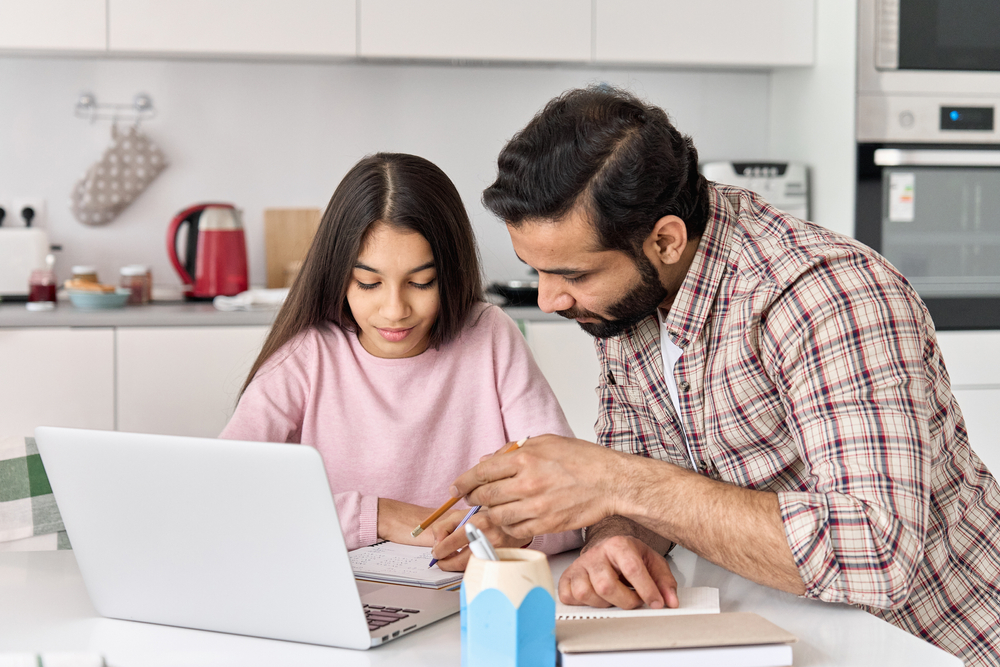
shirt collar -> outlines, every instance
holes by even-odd
[[[737,202],[733,202],[713,185],[709,183],[709,214],[706,228],[700,240],[694,257],[666,318],[666,325],[674,342],[681,348],[685,348],[699,336],[710,313],[719,287],[727,268],[732,234],[736,216],[734,206],[738,207],[738,195],[733,193],[737,198]]]

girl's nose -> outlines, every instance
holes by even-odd
[[[380,308],[380,315],[390,322],[397,322],[406,318],[410,313],[410,309],[408,304],[399,290],[387,290],[387,295]]]

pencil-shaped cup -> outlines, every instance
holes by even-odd
[[[470,556],[461,588],[462,667],[554,667],[556,655],[555,632],[555,590],[546,555],[533,549],[496,549],[500,561],[489,561]]]

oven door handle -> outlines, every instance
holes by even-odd
[[[879,148],[874,151],[874,163],[878,166],[944,166],[967,167],[993,167],[1000,166],[1000,150],[952,150]]]

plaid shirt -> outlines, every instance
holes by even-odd
[[[953,396],[930,316],[908,282],[874,251],[855,241],[781,213],[745,189],[712,184],[710,221],[666,321],[672,342],[685,350],[674,368],[681,414],[675,414],[663,376],[659,322],[654,314],[620,336],[596,342],[601,368],[598,441],[608,447],[690,468],[680,424],[702,475],[743,487],[778,493],[785,534],[809,597],[857,605],[975,664],[1000,664],[1000,488],[969,445],[962,414]]]

